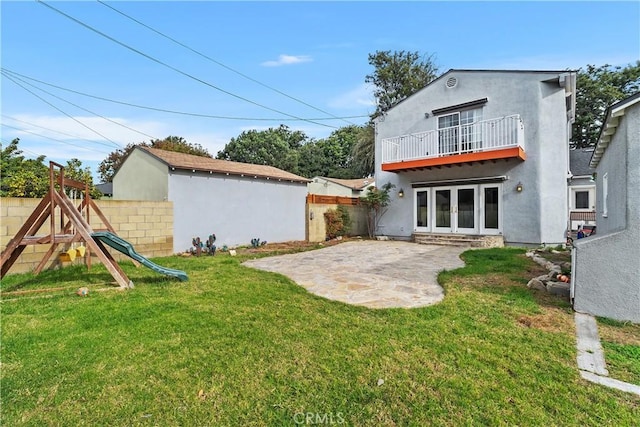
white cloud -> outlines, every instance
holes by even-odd
[[[340,109],[363,109],[363,107],[368,107],[373,111],[375,108],[375,99],[373,93],[373,87],[369,84],[363,83],[352,89],[331,99],[328,104],[331,108]]]
[[[311,62],[313,59],[309,56],[305,55],[301,55],[295,56],[292,55],[280,54],[277,60],[264,61],[261,65],[269,67],[274,67],[278,66],[289,65],[306,62]]]

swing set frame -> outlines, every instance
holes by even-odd
[[[56,162],[49,161],[49,190],[14,237],[10,240],[5,249],[0,256],[0,278],[4,277],[11,267],[19,257],[27,246],[45,244],[50,245],[49,249],[45,252],[42,259],[36,267],[34,273],[39,274],[56,251],[59,245],[64,244],[72,245],[79,242],[87,246],[82,257],[90,270],[92,252],[104,264],[121,289],[132,288],[133,284],[101,241],[92,237],[93,231],[109,231],[117,235],[114,229],[95,202],[91,199],[88,184],[64,177],[64,167]],[[65,187],[81,191],[83,195],[80,204],[76,206],[65,192]],[[91,210],[99,217],[107,229],[93,230],[90,224]],[[49,235],[35,235],[45,224],[49,219]],[[140,265],[133,259],[135,266]]]

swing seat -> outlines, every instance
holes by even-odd
[[[69,249],[66,253],[68,254],[70,261],[74,261],[76,257],[76,249]]]
[[[63,252],[58,255],[60,262],[70,262],[72,261],[68,253],[67,252]]]
[[[82,258],[80,257],[84,257],[86,251],[86,247],[82,246],[81,246],[77,248],[76,249],[76,256]]]

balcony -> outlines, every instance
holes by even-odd
[[[431,131],[389,138],[382,140],[382,170],[396,172],[477,162],[494,161],[501,159],[517,158],[524,161],[526,157],[524,149],[524,130],[523,123],[519,115],[511,115],[503,117]]]

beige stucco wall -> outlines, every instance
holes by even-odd
[[[154,200],[164,201],[168,200],[169,174],[167,165],[151,155],[139,149],[134,149],[121,166],[113,178],[113,200]]]
[[[98,200],[96,204],[114,228],[119,236],[132,244],[137,252],[146,257],[171,256],[173,249],[173,206],[172,202],[142,201]],[[0,245],[3,250],[33,211],[41,199],[14,198],[0,198]],[[50,248],[49,244],[27,246],[8,273],[15,273],[32,271],[42,259],[45,252]],[[45,268],[53,268],[60,265],[57,255],[67,248],[63,245],[59,245],[56,251]],[[93,229],[102,229],[106,227],[92,209],[90,215],[90,224]],[[49,220],[36,235],[48,235],[50,230]],[[115,251],[110,251],[117,260],[128,258]],[[91,263],[99,261],[94,255]],[[76,259],[75,263],[82,263],[81,259]],[[55,215],[59,219],[59,212]]]
[[[324,217],[324,213],[329,210],[337,208],[338,204],[314,204],[306,204],[307,232],[307,240],[311,242],[322,242],[326,240],[326,225]],[[348,235],[353,236],[368,236],[367,225],[367,210],[365,206],[360,205],[356,206],[348,205],[343,205],[347,208],[352,223]]]

